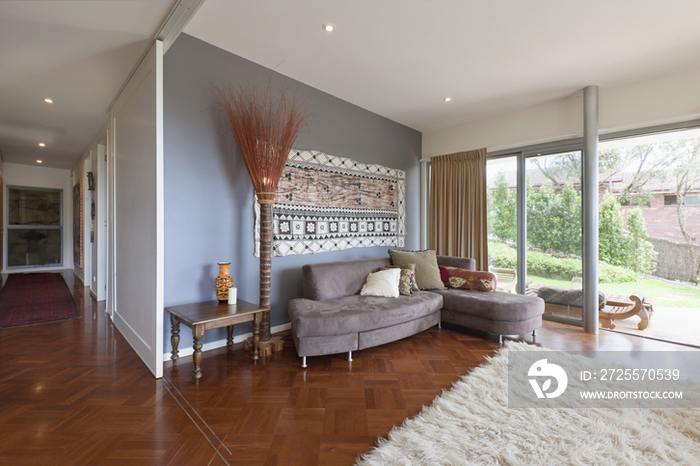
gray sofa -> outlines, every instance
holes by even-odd
[[[349,361],[354,351],[376,346],[407,337],[427,329],[443,321],[499,335],[518,335],[532,332],[541,326],[544,302],[539,298],[496,291],[490,292],[451,289],[413,292],[412,296],[401,296],[397,298],[359,296],[367,274],[392,263],[390,257],[349,261],[320,263],[303,266],[303,289],[304,297],[290,301],[288,307],[295,345],[302,362],[302,367],[306,367],[306,357],[349,352]],[[458,267],[475,270],[474,259],[438,256],[438,265]]]

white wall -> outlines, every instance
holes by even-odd
[[[85,231],[85,248],[90,251],[91,260],[90,276],[86,275],[87,270],[75,268],[76,275],[83,279],[85,286],[89,286],[92,294],[97,301],[104,301],[106,297],[107,255],[107,228],[106,224],[107,216],[107,161],[105,157],[108,148],[109,130],[111,123],[111,118],[107,118],[105,123],[72,169],[73,180],[83,179],[85,195],[84,223]],[[90,193],[87,188],[87,171],[92,171],[94,176],[95,190],[92,194],[95,200],[96,208],[94,243],[90,243],[91,217]]]
[[[583,109],[582,91],[576,94],[528,108],[489,118],[424,133],[422,157],[428,157],[485,147],[494,151],[583,136]],[[601,88],[599,98],[600,134],[690,120],[700,117],[700,67],[687,71],[609,89]]]
[[[93,169],[95,188],[94,192],[96,213],[95,218],[94,234],[92,271],[92,279],[90,284],[91,292],[97,301],[104,301],[106,297],[107,253],[107,226],[106,222],[107,218],[107,185],[106,168],[107,134],[105,133],[102,140],[98,143],[93,151]]]
[[[113,247],[115,282],[115,306],[112,317],[118,329],[156,377],[162,377],[163,347],[163,160],[162,65],[162,42],[157,40],[116,101],[112,111],[112,131],[114,143],[114,200],[115,232]]]
[[[42,272],[67,268],[72,268],[73,263],[72,204],[72,196],[71,171],[66,169],[58,169],[8,163],[3,163],[2,174],[5,186],[21,186],[59,189],[63,191],[62,195],[63,235],[62,240],[63,244],[62,265],[55,267],[41,267]],[[11,272],[36,271],[38,268],[13,268]],[[2,257],[7,258],[7,244],[4,240],[2,245],[4,253]],[[6,206],[2,205],[2,216],[6,219]],[[5,263],[2,263],[3,272],[7,272]]]

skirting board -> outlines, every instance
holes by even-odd
[[[192,345],[183,346],[183,339],[181,339],[178,349],[179,350],[178,355],[180,359],[187,356],[191,356],[194,352]],[[205,343],[202,348],[202,351],[206,351],[223,347],[227,344],[226,339],[222,339],[213,342]],[[270,332],[273,334],[291,329],[291,323],[287,323],[278,326],[272,327]],[[244,341],[252,336],[252,332],[240,335],[234,337],[234,344],[243,342]],[[163,361],[171,361],[171,353],[169,352],[163,354]]]

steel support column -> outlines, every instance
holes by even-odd
[[[527,253],[527,184],[526,161],[524,153],[520,152],[517,157],[517,196],[516,200],[517,204],[516,217],[517,245],[517,293],[521,294],[525,294],[526,290],[526,275]]]
[[[584,139],[582,159],[583,211],[583,315],[585,333],[597,334],[599,328],[598,319],[599,315],[598,300],[598,268],[599,248],[598,235],[599,231],[598,220],[598,208],[599,204],[598,193],[598,135],[599,113],[598,107],[599,93],[599,86],[589,86],[584,89],[583,101],[584,115]]]

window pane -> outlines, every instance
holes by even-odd
[[[57,226],[61,226],[61,191],[23,189],[17,188],[10,188],[8,201],[9,211],[9,225],[26,225]]]
[[[545,301],[545,316],[579,322],[583,321],[582,304],[582,212],[581,187],[581,151],[575,151],[544,156],[529,157],[526,164],[527,172],[527,293],[542,297]]]
[[[57,229],[50,230],[44,229],[8,229],[8,266],[30,266],[41,265],[60,264],[61,260],[61,230]]]
[[[601,326],[622,332],[696,345],[700,345],[700,289],[696,286],[700,278],[700,129],[694,129],[644,135],[600,143],[600,161],[599,180],[601,184],[599,255],[600,290],[608,299],[604,312],[637,311],[623,320],[614,316],[612,321],[601,320]],[[630,204],[629,199],[644,199],[646,203]],[[640,306],[632,297],[635,293],[644,303]]]
[[[517,235],[517,208],[516,201],[517,197],[516,188],[517,156],[488,160],[487,165],[488,195],[487,199],[488,205],[489,269],[498,274],[498,290],[515,292],[517,261],[517,251],[516,247]]]

